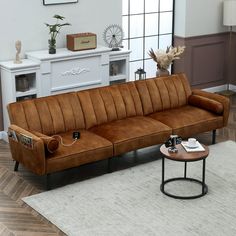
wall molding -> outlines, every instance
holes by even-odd
[[[186,37],[179,36],[175,35],[175,37],[174,35],[175,39],[185,40],[186,41],[190,41],[200,39],[204,39],[204,38],[208,39],[209,37],[213,37],[213,38],[217,36],[229,36],[229,32],[220,32],[222,33],[209,34],[201,35]],[[236,32],[232,32],[232,33],[236,35]]]
[[[225,69],[226,65],[225,60],[226,55],[225,54],[225,49],[227,46],[225,40],[218,40],[215,42],[202,42],[197,45],[193,45],[191,49],[191,72],[192,86],[197,86],[203,84],[210,84],[221,83],[225,81]]]
[[[174,62],[174,73],[183,72],[186,74],[192,87],[202,89],[215,87],[227,84],[228,83],[236,85],[236,67],[229,71],[229,32],[224,32],[215,34],[197,36],[182,38],[184,37],[174,36],[174,46],[185,45],[186,47],[185,51],[181,59]],[[234,31],[233,36],[233,49],[236,49],[236,34]],[[232,55],[231,62],[232,63],[236,62],[236,56]]]

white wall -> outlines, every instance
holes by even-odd
[[[122,20],[121,16],[122,8],[121,0],[101,0],[97,1],[93,0],[79,0],[79,2],[74,4],[68,4],[45,6],[43,4],[43,0],[0,0],[0,20],[1,24],[0,33],[0,61],[14,59],[16,50],[15,49],[15,41],[18,39],[22,41],[22,57],[24,57],[24,52],[34,50],[47,49],[48,45],[47,42],[49,37],[47,28],[44,24],[45,22],[50,23],[54,23],[52,16],[56,14],[60,14],[67,18],[64,20],[70,22],[73,26],[67,26],[61,30],[61,32],[57,39],[57,47],[66,47],[66,34],[82,32],[92,32],[97,34],[98,40],[98,44],[104,44],[102,37],[102,34],[106,26],[113,23],[122,25]]]
[[[226,31],[229,29],[223,25],[223,0],[176,0],[175,31],[175,35],[182,37],[189,37],[201,35],[213,34]]]
[[[186,0],[175,0],[175,27],[174,32],[175,30],[175,35],[182,37],[185,37],[186,33],[186,15],[187,11],[186,6]]]

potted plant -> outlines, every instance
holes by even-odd
[[[157,64],[157,71],[156,75],[158,76],[163,75],[168,75],[169,73],[168,69],[170,65],[175,60],[180,58],[179,56],[184,52],[185,48],[185,46],[180,46],[174,47],[170,46],[168,47],[167,47],[166,51],[162,50],[157,50],[159,51],[154,52],[152,48],[150,50],[148,54]]]
[[[60,23],[60,21],[62,21],[66,18],[60,15],[55,15],[52,17],[56,19],[56,23],[55,24],[51,24],[45,23],[45,24],[49,29],[50,39],[48,40],[49,46],[49,54],[55,54],[56,52],[56,38],[62,27],[65,26],[72,25],[69,23]]]

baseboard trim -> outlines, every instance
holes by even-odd
[[[229,89],[236,92],[236,86],[231,84],[229,85]]]
[[[227,86],[226,84],[224,85],[218,86],[209,88],[203,89],[205,91],[214,93],[215,92],[220,92],[226,90],[227,90]],[[236,93],[236,86],[231,84],[229,84],[229,90],[235,91]]]
[[[211,93],[223,91],[227,89],[227,85],[222,85],[220,86],[212,87],[204,89],[202,90],[209,92],[213,92]]]
[[[4,140],[4,141],[8,142],[8,136],[6,131],[0,131],[0,139]]]

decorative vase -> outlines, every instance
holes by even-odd
[[[157,69],[156,73],[156,77],[168,76],[169,75],[169,71],[166,69]]]
[[[49,54],[56,54],[56,40],[54,39],[50,39],[48,40],[49,46]]]

